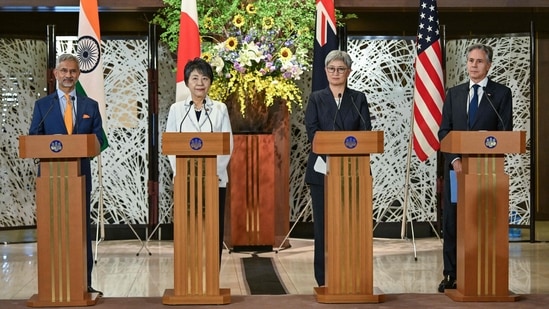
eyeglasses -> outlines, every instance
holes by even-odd
[[[62,75],[68,75],[66,74],[75,75],[79,72],[79,70],[75,69],[70,69],[70,70],[66,68],[62,68],[58,70]]]
[[[337,70],[337,73],[341,74],[346,72],[349,69],[346,67],[337,67],[327,66],[326,69],[328,73],[335,73]]]

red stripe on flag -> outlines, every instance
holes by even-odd
[[[437,151],[440,147],[440,142],[438,139],[438,132],[442,118],[442,107],[444,100],[444,92],[442,62],[442,54],[440,40],[438,16],[437,8],[435,0],[420,0],[419,21],[417,41],[418,54],[415,67],[416,70],[413,113],[414,117],[413,130],[413,145],[416,155],[421,161],[425,161],[429,156]]]
[[[416,92],[416,97],[414,101],[414,115],[415,129],[419,128],[419,131],[414,130],[414,139],[417,146],[413,148],[417,150],[420,149],[421,153],[428,155],[439,149],[439,142],[437,134],[441,119],[441,113],[439,105],[431,95],[431,93],[421,78],[417,77],[415,82]],[[419,143],[418,139],[422,139],[426,141],[430,149],[423,149],[426,145]],[[420,156],[417,151],[415,152],[422,161],[427,159],[427,157]],[[431,83],[431,79],[426,79],[427,83]],[[439,94],[435,94],[435,96],[439,96]]]
[[[200,46],[199,31],[198,26],[192,18],[186,13],[182,11],[180,18],[180,24],[179,41],[177,57],[177,65],[176,82],[179,83],[184,81],[184,68],[188,61],[200,56]]]
[[[330,31],[330,28],[335,32],[336,25],[335,20],[335,11],[334,0],[317,0],[316,3],[317,12],[316,19],[316,39],[319,45],[322,47],[327,44],[328,38],[328,31]]]

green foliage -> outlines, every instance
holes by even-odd
[[[208,29],[205,33],[204,26],[205,19],[211,23],[211,29],[219,29],[218,33],[222,36],[227,33],[221,33],[226,26],[231,23],[234,16],[245,11],[248,4],[253,4],[256,8],[258,20],[260,20],[264,17],[272,17],[273,19],[275,28],[286,29],[290,27],[297,29],[307,29],[308,31],[297,38],[307,49],[312,51],[314,37],[315,15],[316,17],[315,0],[259,0],[255,1],[251,0],[197,0],[197,11],[199,19],[199,28],[202,36],[208,36],[212,34]],[[164,0],[165,6],[158,11],[152,22],[166,30],[160,36],[161,41],[167,43],[171,51],[175,52],[177,50],[179,31],[179,22],[181,7],[181,0]]]
[[[315,0],[197,0],[198,23],[201,41],[201,57],[210,63],[217,74],[209,93],[211,97],[223,101],[230,97],[236,98],[243,114],[247,105],[255,104],[259,97],[264,104],[270,107],[276,100],[285,101],[291,111],[292,102],[299,104],[301,91],[295,83],[302,73],[310,69],[315,35],[316,5]],[[181,0],[164,0],[165,6],[155,15],[153,22],[165,29],[159,38],[167,44],[172,52],[176,52],[179,39],[179,23],[181,7]],[[340,14],[336,11],[336,19],[341,18]]]

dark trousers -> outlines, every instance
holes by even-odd
[[[86,225],[86,231],[87,237],[86,235],[87,258],[87,286],[91,286],[92,277],[92,273],[94,262],[92,248],[92,240],[93,236],[91,232],[91,216],[90,211],[91,213],[90,201],[91,191],[86,190],[86,219],[85,223]]]
[[[445,174],[442,207],[442,215],[443,249],[443,265],[444,263],[443,273],[444,277],[449,276],[453,279],[456,279],[457,240],[457,206],[455,203],[451,203],[451,198],[449,174],[449,169],[446,167]]]
[[[222,251],[224,247],[223,243],[224,239],[224,224],[225,218],[224,214],[225,212],[226,192],[226,188],[220,186],[219,191],[219,252],[220,260],[221,262],[221,257]]]
[[[311,194],[313,211],[314,243],[314,273],[316,281],[319,286],[325,285],[325,236],[324,227],[325,223],[324,214],[324,185],[309,184]]]

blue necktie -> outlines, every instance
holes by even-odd
[[[471,87],[473,87],[473,95],[471,101],[470,99],[469,108],[469,128],[472,128],[476,115],[476,113],[478,109],[479,98],[478,97],[478,89],[481,85],[475,84]]]

